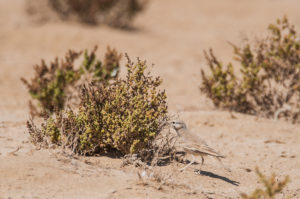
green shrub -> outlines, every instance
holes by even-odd
[[[265,189],[259,189],[259,188],[253,191],[253,193],[249,196],[246,194],[241,194],[242,198],[245,199],[275,199],[275,196],[282,191],[289,181],[289,177],[287,175],[283,181],[278,181],[275,174],[271,174],[273,175],[268,179],[267,180],[266,176],[261,173],[258,168],[256,168],[256,172],[258,176],[261,183],[263,184]]]
[[[33,122],[28,122],[28,129],[34,143],[40,143],[48,145],[50,143],[68,147],[75,153],[89,155],[110,151],[112,150],[121,152],[122,154],[137,153],[141,150],[151,146],[151,143],[167,124],[167,108],[165,91],[161,91],[157,90],[162,81],[159,77],[153,78],[149,73],[145,73],[147,66],[145,62],[139,61],[135,64],[129,61],[127,65],[127,75],[125,79],[118,79],[109,84],[105,84],[84,86],[81,91],[80,104],[77,112],[72,110],[64,111],[47,119],[40,129],[36,128]]]
[[[80,68],[80,74],[84,76],[88,83],[94,82],[97,83],[101,82],[102,83],[107,83],[111,80],[117,78],[119,73],[120,67],[119,63],[121,59],[121,54],[117,54],[119,53],[114,49],[109,48],[111,47],[107,47],[107,51],[105,55],[104,61],[103,63],[99,60],[96,59],[96,57],[95,53],[97,49],[97,47],[95,47],[93,51],[89,54],[87,50],[84,53],[84,59]],[[88,78],[87,77],[87,76],[92,76]]]
[[[240,47],[233,45],[235,60],[240,64],[238,68],[240,70],[240,74],[234,71],[233,63],[229,63],[226,67],[216,58],[212,50],[205,52],[205,56],[211,71],[213,75],[207,75],[202,69],[202,82],[201,91],[205,93],[213,102],[215,106],[244,113],[269,117],[276,117],[281,116],[294,122],[300,122],[300,38],[292,24],[291,26],[286,17],[281,20],[277,20],[277,23],[269,25],[268,29],[270,34],[265,38],[257,41],[252,44],[248,42]]]
[[[51,15],[57,15],[57,17],[63,20],[73,20],[89,24],[106,24],[115,27],[122,28],[126,28],[130,27],[134,17],[146,7],[147,0],[41,0],[44,2],[32,2],[28,0],[27,5],[27,11],[31,14],[39,14],[42,21],[43,20],[47,20]],[[49,11],[45,12],[48,9],[41,6],[48,7]]]
[[[97,60],[95,54],[97,46],[90,54],[85,50],[83,62],[79,68],[74,66],[76,60],[80,57],[82,53],[69,50],[64,59],[59,60],[57,57],[50,65],[46,64],[44,60],[42,60],[41,64],[34,67],[35,71],[35,77],[29,82],[23,78],[20,78],[27,87],[32,98],[38,102],[37,106],[30,102],[30,106],[32,115],[50,114],[55,110],[60,110],[64,109],[66,100],[73,93],[74,87],[76,91],[77,82],[81,82],[80,84],[95,82],[97,84],[105,83],[117,77],[119,70],[119,62],[121,57],[115,50],[111,50],[108,46],[103,65],[101,61]]]

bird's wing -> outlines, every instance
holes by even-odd
[[[182,139],[186,141],[186,142],[195,143],[203,145],[207,145],[206,141],[202,139],[198,136],[192,133],[188,130],[186,130],[186,132],[182,135]]]
[[[205,144],[201,143],[202,144],[192,143],[187,143],[183,146],[182,146],[184,150],[191,151],[189,152],[196,153],[201,153],[217,157],[224,158],[226,157],[219,154],[219,153],[212,148]]]

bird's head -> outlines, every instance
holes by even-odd
[[[178,131],[182,129],[186,129],[187,127],[184,121],[180,120],[175,120],[171,122],[171,125],[176,131],[178,135],[180,133]]]

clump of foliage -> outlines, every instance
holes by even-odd
[[[90,54],[85,50],[83,61],[80,67],[75,67],[75,62],[82,54],[82,52],[77,52],[70,50],[66,54],[65,58],[60,60],[57,58],[49,65],[46,64],[44,60],[42,60],[41,64],[34,67],[35,73],[34,77],[29,83],[25,78],[20,78],[27,87],[32,98],[38,102],[37,106],[30,102],[31,114],[34,115],[39,115],[50,114],[57,110],[61,110],[65,108],[65,102],[67,98],[71,96],[72,92],[71,88],[75,88],[77,86],[76,82],[89,83],[93,82],[97,84],[107,83],[108,81],[117,77],[119,70],[119,63],[121,56],[114,49],[112,50],[108,46],[104,62],[97,60],[95,53],[97,48],[96,46]]]
[[[244,199],[275,199],[275,196],[282,191],[289,181],[289,177],[287,175],[284,180],[280,181],[279,182],[276,178],[276,175],[274,174],[269,178],[268,178],[260,172],[258,168],[256,168],[256,172],[258,176],[260,181],[264,186],[265,189],[261,189],[259,188],[255,190],[254,190],[252,194],[248,196],[247,194],[241,194],[241,197]]]
[[[114,49],[109,48],[111,47],[107,47],[107,50],[104,59],[104,61],[102,62],[96,58],[96,56],[97,46],[96,46],[93,51],[89,54],[87,50],[84,53],[84,59],[81,66],[80,67],[80,74],[83,75],[88,82],[92,82],[96,83],[99,82],[103,83],[107,83],[111,80],[118,77],[119,72],[120,68],[120,61],[122,56]]]
[[[62,20],[73,20],[85,23],[92,24],[106,24],[115,27],[121,28],[125,28],[129,27],[134,17],[146,7],[147,0],[44,0],[52,11]],[[33,3],[29,1],[27,10],[31,13],[36,13],[44,11],[40,9],[40,4]],[[47,16],[44,16],[43,19],[47,19]],[[45,13],[39,13],[42,15]]]
[[[240,74],[234,71],[233,63],[229,63],[226,67],[216,58],[212,50],[204,53],[212,74],[208,76],[202,69],[202,82],[201,91],[205,93],[213,102],[215,106],[244,113],[269,117],[277,117],[281,116],[294,122],[300,122],[300,42],[300,38],[293,25],[291,25],[286,17],[281,20],[277,20],[276,24],[269,25],[268,29],[270,34],[265,38],[254,42],[254,44],[248,42],[240,47],[233,45],[235,59],[239,64]]]
[[[53,144],[71,149],[74,153],[86,155],[111,151],[117,151],[123,154],[136,153],[150,146],[152,142],[167,124],[167,107],[165,91],[159,91],[158,88],[161,83],[160,77],[153,78],[150,74],[145,72],[147,67],[146,62],[138,60],[138,63],[132,63],[128,58],[127,71],[127,75],[125,79],[117,79],[109,84],[104,84],[83,86],[80,98],[81,102],[77,111],[68,110],[64,111],[47,119],[39,130],[32,122],[28,122],[28,127],[33,143],[49,145]]]
[[[65,60],[61,60],[60,63],[57,57],[55,61],[50,64],[50,66],[46,65],[45,61],[42,60],[41,64],[34,67],[35,71],[35,75],[29,84],[29,82],[23,78],[21,79],[27,87],[32,98],[38,100],[43,110],[47,112],[52,112],[56,108],[63,109],[65,100],[65,90],[67,86],[72,84],[79,79],[79,75],[74,68],[74,61],[79,57],[81,53],[70,51],[65,55]]]

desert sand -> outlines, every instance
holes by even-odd
[[[201,82],[200,69],[208,69],[202,51],[212,47],[218,57],[225,61],[232,60],[232,50],[227,41],[238,44],[246,37],[253,37],[266,34],[266,27],[285,14],[300,33],[299,0],[213,0],[209,1],[199,0],[151,0],[147,9],[136,18],[134,25],[135,29],[130,31],[119,30],[104,26],[91,26],[70,22],[51,22],[40,24],[32,23],[25,12],[23,0],[0,0],[0,152],[0,198],[6,199],[31,198],[68,198],[72,199],[95,198],[150,198],[239,198],[241,193],[249,193],[260,186],[255,171],[256,166],[268,176],[275,172],[280,179],[289,174],[291,181],[278,198],[289,196],[300,199],[300,126],[283,121],[277,121],[218,110],[212,104],[198,89]],[[25,86],[20,82],[21,77],[29,78],[33,76],[33,65],[39,63],[42,58],[49,62],[57,56],[62,57],[68,49],[92,49],[95,44],[99,46],[98,54],[102,55],[108,44],[123,53],[127,52],[133,61],[136,57],[147,60],[148,65],[155,64],[152,68],[153,74],[161,76],[163,80],[162,89],[166,89],[170,112],[179,114],[193,132],[207,141],[209,145],[228,157],[223,161],[233,172],[227,172],[212,158],[207,158],[203,170],[203,175],[197,175],[192,171],[200,165],[194,164],[182,173],[177,170],[185,165],[176,162],[142,173],[145,177],[153,172],[159,173],[163,183],[148,180],[144,182],[139,179],[137,172],[143,172],[142,168],[131,166],[122,167],[122,160],[117,158],[103,157],[69,157],[53,149],[45,149],[37,150],[29,141],[29,135],[26,129],[26,122],[29,117],[28,102],[30,98]],[[126,71],[121,68],[123,76]]]

